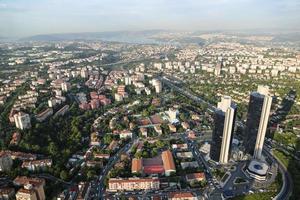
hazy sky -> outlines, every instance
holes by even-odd
[[[112,31],[121,30],[171,29],[180,30],[206,30],[237,29],[276,28],[299,29],[300,25],[300,0],[0,0],[0,36],[26,36],[38,34],[53,33],[80,32]]]

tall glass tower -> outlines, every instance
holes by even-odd
[[[272,102],[272,98],[269,94],[269,88],[265,86],[258,86],[258,90],[256,92],[252,92],[250,96],[250,100],[248,110],[247,120],[246,125],[244,137],[244,141],[246,153],[253,155],[253,158],[260,159],[265,137],[267,127],[271,108]]]
[[[214,128],[212,136],[212,141],[210,155],[211,159],[212,159],[222,164],[226,164],[228,162],[229,158],[230,151],[232,139],[232,135],[234,130],[235,119],[236,113],[236,105],[231,101],[231,97],[227,96],[223,96],[217,107],[218,107],[214,114]]]

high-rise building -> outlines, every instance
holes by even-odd
[[[160,81],[157,79],[153,79],[152,82],[152,84],[155,88],[156,93],[161,93],[162,91],[162,85],[161,81]]]
[[[235,118],[236,112],[236,104],[232,103],[231,98],[232,97],[227,96],[223,96],[221,100],[222,101],[218,103],[218,108],[215,112],[214,117],[214,124],[215,124],[212,136],[212,143],[210,153],[211,160],[212,159],[223,164],[227,163],[229,159],[230,149],[232,140],[232,136],[234,129]]]
[[[131,85],[132,81],[130,76],[126,76],[124,79],[125,81],[125,85]]]
[[[61,87],[62,91],[66,91],[65,92],[69,91],[70,87],[71,87],[70,83],[66,82],[62,82],[64,83],[61,83]]]
[[[88,70],[86,68],[82,68],[80,72],[81,79],[82,78],[88,78],[89,72],[88,74]]]
[[[31,127],[31,122],[29,114],[27,114],[23,112],[20,112],[14,115],[14,119],[16,127],[22,130],[26,129]]]
[[[248,110],[247,120],[246,125],[244,137],[244,144],[246,152],[247,153],[254,156],[254,158],[260,159],[264,142],[267,127],[268,123],[271,106],[272,102],[272,98],[269,94],[269,88],[266,86],[258,86],[257,92],[252,92],[250,96],[250,100]]]
[[[221,63],[217,63],[216,67],[214,71],[215,76],[219,76],[221,74],[222,64]]]

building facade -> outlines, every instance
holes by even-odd
[[[14,115],[14,119],[16,127],[22,130],[27,129],[31,127],[31,122],[29,114],[27,114],[23,112],[20,112]]]
[[[210,151],[210,156],[214,161],[219,162],[222,164],[226,164],[228,162],[230,153],[230,149],[232,140],[232,136],[234,129],[235,120],[236,112],[236,104],[232,103],[231,98],[232,97],[227,96],[223,96],[221,100],[222,101],[218,103],[218,108],[215,112],[214,117],[214,128],[212,136],[212,143]]]
[[[266,131],[268,123],[269,116],[272,102],[272,98],[269,95],[268,87],[259,86],[257,92],[252,92],[250,96],[250,100],[249,104],[247,117],[246,126],[244,134],[244,139],[245,153],[252,155],[256,158],[260,158],[263,146]]]
[[[158,178],[134,178],[124,179],[110,178],[108,183],[110,192],[111,191],[124,191],[143,190],[152,190],[159,189],[160,187],[160,182]]]

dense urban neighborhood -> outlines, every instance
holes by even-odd
[[[186,41],[183,35],[162,33],[153,36],[159,43],[136,43],[95,40],[72,40],[50,41],[36,40],[0,43],[0,199],[33,200],[55,199],[60,200],[126,199],[173,200],[218,199],[248,200],[257,199],[289,199],[296,200],[300,198],[300,49],[289,43],[275,40],[273,36],[245,35],[232,35],[220,33],[205,33]]]

